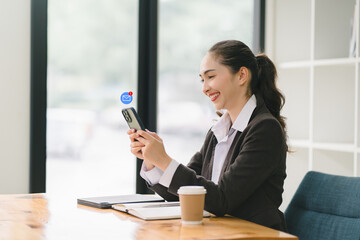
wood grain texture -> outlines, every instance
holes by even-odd
[[[137,239],[139,240],[160,239],[168,240],[177,239],[269,239],[298,239],[291,235],[268,228],[243,220],[231,217],[225,217],[217,218],[215,217],[205,218],[202,225],[194,226],[182,226],[180,219],[172,220],[144,221],[121,212],[109,209],[103,210],[84,206],[76,204],[76,197],[70,197],[48,196],[45,194],[29,194],[25,195],[0,195],[0,239],[29,239],[33,240],[42,239],[115,239],[130,240]]]

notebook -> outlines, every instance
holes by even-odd
[[[132,215],[145,220],[151,220],[172,219],[181,218],[181,210],[179,202],[160,202],[156,203],[138,203],[120,204],[116,204],[112,206],[113,209],[121,211]],[[209,217],[210,213],[204,210],[203,217]]]
[[[157,195],[151,194],[133,194],[129,195],[107,196],[100,197],[96,197],[82,198],[77,199],[77,203],[80,204],[84,205],[103,209],[110,208],[111,208],[112,205],[122,203],[132,203],[153,202],[164,202],[164,199]]]

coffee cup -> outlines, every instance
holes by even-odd
[[[181,214],[182,224],[200,224],[202,223],[204,207],[205,198],[206,190],[203,186],[183,186],[178,189],[179,199],[180,197]]]

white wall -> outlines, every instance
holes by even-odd
[[[0,194],[9,193],[28,193],[29,189],[29,144],[30,110],[30,0],[0,0]]]

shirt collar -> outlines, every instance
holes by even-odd
[[[212,128],[212,130],[214,134],[218,141],[218,142],[225,137],[226,137],[229,131],[230,127],[238,131],[243,132],[243,131],[246,127],[247,126],[253,112],[256,107],[256,99],[255,95],[252,95],[243,108],[237,117],[235,121],[231,127],[231,120],[229,115],[227,111]]]

